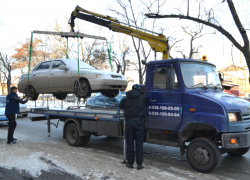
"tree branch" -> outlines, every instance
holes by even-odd
[[[222,27],[209,22],[209,20],[207,21],[202,20],[194,17],[181,15],[176,15],[174,14],[170,15],[166,15],[150,14],[144,14],[149,18],[177,18],[189,20],[197,22],[208,26],[213,28],[217,30],[227,37],[234,45],[236,47],[240,50],[242,51],[243,47],[237,42],[231,34]]]

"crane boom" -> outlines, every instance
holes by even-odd
[[[71,31],[74,32],[74,28],[75,24],[74,22],[75,18],[78,18],[101,26],[106,27],[115,32],[117,32],[125,34],[144,40],[148,42],[152,50],[156,52],[160,52],[163,53],[162,59],[169,59],[169,50],[168,41],[166,37],[162,34],[156,33],[145,29],[120,22],[117,20],[109,16],[106,16],[86,10],[78,6],[77,5],[75,9],[71,14],[71,16],[69,20],[69,23],[71,27]],[[153,34],[158,34],[156,35]]]

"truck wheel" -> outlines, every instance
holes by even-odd
[[[241,148],[234,151],[227,152],[229,155],[234,156],[241,156],[245,154],[249,151],[249,147],[247,148]]]
[[[221,162],[221,154],[219,149],[218,148],[210,139],[202,137],[203,138],[197,138],[192,141],[191,142],[188,146],[187,151],[187,157],[188,161],[192,168],[194,168],[196,171],[204,173],[209,173],[217,169]]]
[[[84,146],[89,142],[90,138],[90,136],[82,136],[78,135],[80,134],[76,125],[77,124],[71,123],[73,124],[69,124],[66,128],[65,134],[67,142],[70,146],[76,146],[74,147]]]
[[[23,114],[23,117],[27,117],[29,115],[27,114]]]

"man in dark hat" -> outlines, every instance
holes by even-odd
[[[126,167],[131,168],[133,168],[134,160],[134,140],[136,144],[136,162],[138,166],[137,167],[138,170],[143,169],[142,162],[143,164],[143,152],[144,130],[144,121],[146,110],[146,95],[142,94],[140,90],[140,86],[136,84],[132,86],[132,90],[126,93],[126,97],[120,102],[119,107],[124,110],[124,115],[126,119],[125,132],[126,138],[127,147],[126,151],[127,155],[127,162]]]
[[[13,138],[14,131],[16,127],[16,119],[15,121],[16,116],[19,112],[19,103],[24,104],[28,102],[28,100],[24,100],[19,98],[17,95],[17,87],[13,86],[12,88],[11,86],[11,90],[10,94],[7,95],[6,99],[6,103],[5,114],[9,121],[8,135],[8,139],[7,144],[12,144],[17,143],[14,141],[18,139]]]

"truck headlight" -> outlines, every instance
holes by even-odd
[[[237,121],[237,117],[236,113],[228,113],[229,122],[236,122]]]

